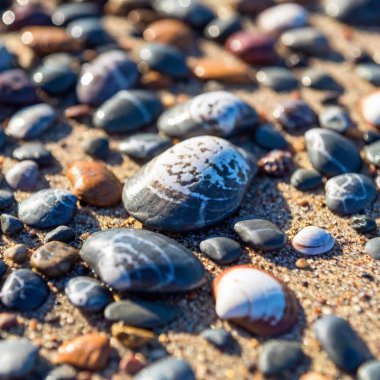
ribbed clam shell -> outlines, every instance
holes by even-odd
[[[332,249],[335,243],[335,239],[328,232],[321,228],[314,226],[308,226],[301,230],[294,238],[292,242],[293,246],[295,250],[306,255],[317,255],[321,254],[326,253]]]
[[[298,303],[292,291],[284,284],[268,273],[247,265],[239,265],[228,269],[223,272],[214,280],[213,287],[214,294],[216,301],[216,312],[219,318],[229,320],[256,334],[263,336],[275,335],[288,331],[296,323],[298,316]]]
[[[226,91],[216,91],[199,95],[185,103],[177,105],[163,113],[158,120],[158,126],[159,130],[172,137],[183,138],[202,135],[228,136],[246,128],[254,126],[258,120],[258,116],[255,110],[251,106],[235,95]]]

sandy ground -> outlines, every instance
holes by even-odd
[[[158,354],[161,346],[174,356],[187,359],[195,370],[198,379],[226,380],[260,379],[261,375],[254,369],[261,340],[216,318],[211,291],[212,278],[224,269],[199,254],[198,242],[211,235],[235,237],[231,222],[235,216],[249,215],[270,220],[287,233],[289,242],[300,229],[308,225],[315,225],[325,228],[336,238],[337,244],[331,252],[323,257],[307,258],[310,269],[302,270],[296,268],[295,261],[302,256],[294,252],[290,243],[278,252],[262,255],[246,247],[239,263],[249,263],[273,273],[287,283],[295,292],[302,307],[297,325],[290,334],[282,335],[280,339],[295,339],[301,342],[310,359],[283,379],[296,379],[304,372],[311,369],[324,373],[335,379],[351,378],[339,372],[321,349],[310,327],[319,316],[332,313],[347,319],[366,341],[375,356],[380,357],[380,296],[379,291],[380,265],[362,252],[367,237],[357,234],[349,225],[349,219],[336,216],[325,207],[323,189],[306,195],[290,187],[289,178],[275,179],[259,176],[254,181],[240,209],[234,216],[215,227],[196,232],[171,235],[194,251],[204,264],[207,272],[207,283],[199,291],[186,295],[166,298],[181,309],[181,318],[159,331],[158,340],[153,346],[142,349],[143,354]],[[22,325],[0,334],[1,338],[12,336],[25,336],[41,346],[41,359],[33,379],[41,379],[51,365],[57,347],[63,341],[94,330],[110,333],[110,326],[101,315],[85,315],[68,303],[63,291],[64,282],[75,274],[88,272],[81,263],[68,276],[49,283],[52,291],[47,303],[34,313],[23,314]],[[87,158],[80,144],[89,137],[103,135],[102,131],[92,129],[90,125],[69,122],[57,124],[42,140],[52,151],[57,161],[55,165],[42,170],[45,181],[40,187],[70,188],[64,173],[65,169],[72,160]],[[130,218],[122,206],[104,209],[81,205],[71,225],[77,232],[76,246],[80,247],[82,241],[97,230],[118,227],[142,227],[139,223]],[[355,75],[352,64],[328,59],[311,59],[312,66],[322,68],[331,73],[346,88],[341,103],[347,106],[360,130],[367,127],[358,113],[358,101],[375,88]],[[244,86],[228,86],[210,82],[205,84],[194,80],[188,83],[175,85],[169,91],[194,95],[206,90],[222,88],[236,92],[270,118],[276,103],[290,96],[248,84]],[[319,15],[313,15],[310,22],[329,36],[334,50],[344,56],[350,52],[350,43],[345,38],[347,27]],[[239,347],[229,353],[222,353],[204,341],[197,333],[210,326],[226,328],[236,338]],[[139,165],[114,151],[106,162],[123,182],[138,169]],[[380,30],[353,30],[351,45],[359,45],[374,53],[380,46]],[[41,245],[45,232],[28,229],[14,241],[3,236],[1,243],[1,251],[18,242],[24,242],[33,249]],[[115,341],[111,341],[114,348],[108,368],[98,375],[110,379],[117,372],[119,357],[127,351]],[[323,92],[301,88],[302,97],[320,111]],[[202,41],[199,46],[202,54],[230,59],[223,50],[212,43]],[[121,35],[128,27],[124,19],[107,19],[108,26]],[[365,213],[380,222],[380,199]],[[247,147],[258,156],[262,154],[246,137],[234,141]],[[15,162],[9,156],[14,146],[9,146],[4,153],[4,172]],[[305,152],[295,153],[295,162],[301,167],[309,167]],[[291,143],[299,146],[303,138],[285,135]],[[15,194],[18,201],[27,197],[26,193],[19,192]],[[111,144],[114,149],[119,138],[110,137]],[[303,70],[296,70],[298,76]]]

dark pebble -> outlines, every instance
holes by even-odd
[[[204,32],[204,36],[209,39],[220,43],[224,43],[227,38],[232,34],[242,29],[242,25],[240,17],[230,17],[228,18],[215,18],[205,27]]]
[[[322,177],[316,170],[302,169],[297,169],[293,174],[290,181],[292,186],[296,188],[301,191],[306,191],[315,189],[323,185]]]
[[[97,5],[91,2],[85,2],[81,3],[72,3],[62,4],[57,7],[52,15],[52,20],[55,25],[60,26],[65,26],[71,22],[78,19],[92,18],[100,16],[99,9]]]
[[[28,247],[23,244],[17,244],[8,248],[4,251],[4,257],[10,260],[15,263],[20,264],[24,262],[27,258],[29,253]]]
[[[0,216],[1,230],[4,235],[11,236],[15,235],[19,233],[23,230],[24,226],[22,222],[17,218],[11,215],[7,214],[3,214]]]
[[[364,130],[362,137],[363,141],[366,145],[371,144],[375,142],[380,140],[380,133],[374,130],[370,129],[369,129],[365,131]]]
[[[277,150],[277,149],[269,152],[259,159],[258,163],[257,163],[259,171],[264,174],[275,177],[283,177],[287,175],[292,171],[294,164],[292,156],[290,152],[283,150]]]
[[[380,238],[378,237],[376,238],[371,239],[366,243],[365,248],[365,253],[366,253],[376,260],[380,260]]]
[[[109,141],[107,138],[103,137],[93,137],[95,138],[90,138],[86,139],[83,145],[84,151],[89,155],[94,158],[101,159],[103,160],[107,158],[109,154],[110,150],[109,145]]]
[[[352,228],[353,228],[360,233],[368,233],[374,231],[377,227],[376,220],[373,219],[363,215],[359,215],[357,216],[353,216],[350,220],[350,224]]]
[[[343,134],[347,132],[355,126],[348,112],[344,108],[337,106],[330,106],[322,110],[319,115],[319,122],[321,127],[333,130],[334,131]]]
[[[371,360],[361,365],[358,370],[357,375],[357,380],[379,380],[380,378],[380,361],[378,360]]]
[[[318,90],[329,91],[342,91],[342,88],[331,75],[324,71],[317,69],[310,69],[303,73],[302,80],[303,86]]]
[[[216,347],[222,350],[228,348],[232,346],[233,340],[232,336],[225,330],[221,328],[214,329],[210,328],[207,329],[201,332],[201,337],[203,338],[211,344]]]
[[[376,86],[380,86],[380,65],[376,64],[363,64],[365,63],[358,65],[356,68],[356,73],[363,79],[367,81]]]
[[[286,140],[279,130],[278,130],[273,126],[269,124],[259,125],[255,130],[254,135],[254,140],[256,144],[265,149],[270,149],[268,150],[277,149],[285,149],[288,145]]]
[[[242,253],[242,249],[238,243],[232,239],[224,237],[213,237],[202,241],[200,244],[200,251],[208,257],[214,261],[219,264],[228,264],[237,261]]]
[[[284,68],[278,67],[271,67],[269,68],[263,68],[257,73],[256,78],[258,82],[264,86],[268,87],[275,91],[280,92],[286,92],[294,90],[298,88],[299,84],[298,80],[290,70]]]
[[[29,142],[21,145],[14,150],[11,156],[19,161],[31,160],[35,162],[40,166],[47,166],[53,163],[53,157],[51,153],[42,143],[38,142]]]
[[[74,230],[71,228],[67,226],[59,226],[45,235],[44,242],[45,243],[47,243],[53,241],[57,241],[66,243],[71,241],[74,240],[76,235]]]
[[[7,272],[8,268],[7,264],[2,260],[0,258],[0,278]]]
[[[15,60],[13,54],[10,53],[6,46],[0,43],[0,72],[12,69]]]
[[[7,190],[0,190],[0,210],[2,211],[10,207],[14,202],[15,201],[14,196],[12,192]]]
[[[378,167],[380,167],[380,141],[376,141],[364,147],[364,151],[366,159],[371,163]]]

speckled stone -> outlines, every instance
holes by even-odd
[[[285,234],[274,224],[268,221],[261,219],[245,219],[234,224],[234,231],[238,234],[242,241],[252,247],[252,248],[264,251],[274,251],[283,247],[286,243],[287,239]]]
[[[106,159],[109,154],[110,150],[109,145],[109,140],[105,137],[96,137],[92,138],[89,138],[84,141],[83,146],[84,151],[89,155],[94,158],[101,159]]]
[[[365,246],[365,253],[366,253],[376,260],[380,260],[380,238],[375,238],[368,240]]]
[[[82,258],[96,273],[104,282],[119,291],[125,291],[149,293],[167,293],[188,291],[199,287],[204,282],[204,269],[199,260],[187,249],[179,243],[160,234],[141,229],[131,229],[119,228],[98,232],[94,234],[84,242],[80,252]]]
[[[370,64],[372,63],[367,64],[363,63],[356,67],[356,73],[363,79],[371,83],[376,86],[380,86],[380,65],[376,64]]]
[[[318,90],[342,92],[342,88],[330,74],[320,69],[311,68],[304,72],[302,78],[302,82],[303,86]]]
[[[330,106],[322,110],[319,116],[319,122],[321,127],[333,130],[333,131],[344,134],[354,127],[354,123],[351,118],[347,110],[341,107],[337,106]]]
[[[200,244],[200,251],[208,257],[214,261],[219,264],[228,264],[237,261],[242,253],[242,249],[238,243],[232,239],[224,237],[213,237],[202,241]]]
[[[268,87],[277,92],[285,92],[297,89],[299,85],[298,81],[294,74],[289,70],[285,68],[279,67],[269,67],[260,69],[256,76],[257,81],[264,86]]]
[[[379,127],[380,125],[380,91],[376,91],[364,97],[361,102],[361,112],[363,117],[368,123],[377,127]]]
[[[37,309],[41,304],[45,302],[49,294],[48,288],[46,284],[39,275],[28,269],[19,269],[14,271],[8,276],[1,289],[0,294],[0,298],[3,305],[8,308],[23,311],[31,311]]]
[[[46,189],[35,193],[19,204],[18,215],[22,222],[30,226],[44,229],[53,228],[66,223],[71,220],[76,210],[77,199],[71,192],[60,189]]]
[[[11,236],[18,234],[23,230],[24,226],[22,222],[17,218],[14,216],[7,214],[3,214],[0,216],[1,230],[4,235]]]
[[[240,17],[234,16],[230,16],[232,17],[215,18],[205,27],[204,32],[204,36],[208,39],[221,43],[224,43],[227,38],[232,34],[242,29],[242,25]]]
[[[203,338],[211,344],[216,347],[222,350],[228,348],[232,345],[233,341],[232,335],[222,328],[217,328],[215,329],[209,328],[201,332],[201,337]]]
[[[373,202],[377,196],[377,192],[374,184],[370,178],[361,174],[349,173],[345,174],[339,175],[328,180],[325,187],[326,195],[326,204],[328,208],[335,212],[345,215],[357,213],[365,208]]]
[[[360,233],[368,233],[373,231],[377,228],[377,224],[375,220],[364,215],[359,215],[357,216],[353,216],[350,220],[350,226]]]
[[[45,243],[51,242],[52,241],[69,242],[73,240],[74,240],[76,235],[74,230],[71,228],[67,226],[59,226],[51,231],[45,235],[44,242]]]
[[[380,377],[380,361],[378,360],[371,360],[361,365],[358,370],[357,375],[357,379],[360,380],[378,380]]]
[[[12,192],[7,190],[0,190],[0,210],[2,211],[10,207],[14,202],[15,201],[14,196]]]
[[[12,189],[16,190],[29,191],[34,190],[36,186],[40,177],[38,166],[34,161],[28,160],[26,161],[22,161],[13,165],[13,167],[6,172],[5,177],[7,183]]]
[[[100,16],[99,8],[96,4],[89,2],[84,2],[80,3],[65,3],[58,5],[52,15],[52,20],[55,25],[60,26],[65,26],[71,22],[78,19],[94,18]]]
[[[71,303],[78,308],[86,312],[99,312],[112,302],[112,293],[98,281],[90,277],[78,276],[79,277],[74,277],[69,280],[65,287],[65,293]]]
[[[296,188],[301,191],[306,191],[315,189],[323,185],[322,177],[316,170],[302,169],[297,169],[293,174],[290,181],[292,186]]]
[[[169,149],[144,166],[132,177],[127,180],[123,192],[123,203],[129,214],[148,226],[164,230],[184,231],[197,229],[214,224],[224,219],[238,208],[244,196],[250,182],[256,170],[253,163],[247,154],[225,140],[210,136],[202,136],[186,140]]]
[[[288,145],[287,141],[280,131],[270,124],[264,124],[259,126],[255,129],[254,136],[254,140],[256,144],[265,149],[270,149],[268,150],[277,149],[285,149]]]
[[[282,177],[288,175],[292,171],[294,164],[293,159],[291,153],[285,150],[280,150],[276,149],[269,152],[260,158],[257,164],[258,166],[259,172],[263,173],[263,174],[275,177]]]
[[[340,174],[353,172],[357,172],[361,166],[361,160],[359,152],[355,145],[350,140],[334,131],[325,129],[314,128],[306,132],[305,137],[308,156],[311,163],[315,170],[323,174],[331,177]]]
[[[334,315],[329,315],[323,317],[314,323],[313,329],[316,336],[323,348],[327,353],[330,359],[341,369],[348,372],[353,372],[362,364],[367,360],[371,359],[371,355],[364,341],[360,338],[347,321]]]

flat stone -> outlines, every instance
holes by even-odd
[[[46,284],[40,276],[34,272],[28,269],[19,269],[14,271],[8,276],[1,289],[0,294],[0,299],[3,305],[7,308],[23,311],[31,311],[36,309],[45,302],[49,294],[49,290]]]
[[[15,201],[14,196],[12,192],[7,190],[0,190],[0,210],[2,211],[10,207]]]
[[[361,174],[349,173],[345,174],[339,175],[328,180],[325,187],[326,195],[326,204],[328,208],[335,212],[345,215],[354,214],[364,209],[374,201],[377,195],[377,192],[374,184],[370,178]]]
[[[356,72],[359,76],[360,77],[365,80],[376,86],[380,86],[380,65],[371,63],[367,64],[363,63],[356,67]]]
[[[99,312],[112,302],[112,295],[108,289],[102,286],[100,282],[90,277],[79,276],[70,279],[65,287],[65,293],[71,303],[78,308],[86,312]]]
[[[257,81],[263,86],[268,87],[277,92],[287,92],[298,88],[299,84],[297,79],[291,71],[285,68],[279,67],[269,67],[267,68],[263,68],[259,70],[256,76]]]
[[[71,184],[72,192],[82,201],[89,204],[100,207],[106,207],[114,205],[120,202],[121,198],[122,186],[118,178],[109,170],[105,164],[95,161],[78,161],[68,166],[67,176]]]
[[[265,149],[270,149],[268,150],[277,149],[285,149],[288,145],[286,140],[279,130],[270,124],[264,124],[259,126],[255,129],[254,136],[255,143],[261,147]]]
[[[347,132],[354,127],[354,123],[351,118],[348,112],[344,108],[337,106],[330,106],[323,109],[319,115],[319,122],[321,127],[333,130],[334,131],[343,134]]]
[[[360,215],[356,216],[353,216],[350,220],[350,226],[360,233],[368,233],[373,231],[376,230],[377,226],[376,220],[375,220],[364,215]]]
[[[266,251],[273,251],[282,248],[287,242],[286,235],[274,224],[268,221],[261,219],[248,219],[242,220],[234,224],[234,229],[243,242],[255,249]]]
[[[376,380],[380,378],[380,361],[378,360],[371,360],[361,365],[358,370],[357,375],[357,379],[360,380]]]
[[[34,190],[40,178],[40,173],[37,164],[33,161],[28,160],[26,161],[22,161],[18,163],[14,164],[12,168],[6,172],[5,177],[7,183],[13,190],[29,191]]]
[[[4,257],[10,260],[15,263],[20,264],[24,262],[27,258],[29,253],[28,247],[23,244],[17,244],[8,248],[4,251]]]
[[[177,242],[160,234],[141,229],[132,229],[118,228],[99,232],[94,234],[84,242],[80,252],[82,258],[95,272],[103,281],[113,288],[119,291],[127,291],[145,293],[168,293],[189,291],[197,288],[204,283],[204,270],[202,265],[193,253]]]
[[[87,2],[80,3],[64,3],[57,6],[52,16],[52,20],[54,25],[61,26],[65,26],[71,22],[75,20],[80,19],[93,18],[100,17],[99,7],[95,3]]]
[[[58,226],[58,227],[54,229],[45,235],[44,242],[45,243],[51,242],[52,241],[69,242],[75,239],[76,234],[74,230],[72,228],[65,226]]]
[[[42,143],[38,142],[28,142],[21,145],[15,149],[12,153],[12,157],[19,161],[31,160],[35,162],[40,166],[45,166],[49,165],[53,163],[53,157],[51,153]]]
[[[30,226],[44,229],[53,228],[69,222],[75,214],[77,199],[73,194],[68,191],[60,189],[46,189],[35,193],[19,204],[18,215],[22,222]]]
[[[229,36],[234,33],[242,29],[242,25],[240,17],[233,16],[231,17],[215,18],[208,24],[206,26],[203,33],[206,38],[220,43],[224,43]]]
[[[84,151],[89,155],[94,158],[101,159],[106,159],[109,154],[110,150],[109,145],[109,141],[107,138],[103,137],[96,137],[92,138],[87,138],[83,145]]]
[[[377,127],[380,126],[380,91],[376,91],[371,94],[368,95],[362,99],[361,106],[361,111],[362,115],[366,122],[367,122],[372,125]]]
[[[305,71],[301,79],[303,86],[311,88],[317,90],[331,91],[342,92],[343,90],[342,88],[330,74],[322,70],[313,68]]]
[[[347,321],[334,315],[329,315],[320,319],[314,323],[313,329],[316,336],[323,348],[326,352],[331,360],[341,369],[347,372],[354,372],[359,366],[372,357],[364,341],[360,338]]]
[[[202,241],[200,244],[200,251],[205,255],[214,261],[219,264],[228,264],[237,261],[242,253],[242,249],[238,243],[232,239],[224,237],[213,237]]]
[[[316,170],[302,169],[297,169],[293,174],[290,181],[292,186],[296,188],[301,191],[307,191],[315,189],[323,185],[322,177]]]
[[[365,246],[365,253],[366,253],[376,260],[380,260],[380,238],[375,238],[368,240]]]
[[[30,263],[32,267],[48,277],[59,277],[64,275],[69,272],[75,261],[79,258],[78,250],[64,243],[56,241],[52,241],[45,244],[36,250],[31,257]]]
[[[15,235],[19,233],[23,230],[24,226],[22,222],[17,218],[11,215],[7,214],[3,214],[0,216],[1,230],[4,235],[11,236]]]
[[[225,330],[221,328],[214,329],[210,328],[201,332],[201,337],[203,338],[211,344],[216,347],[222,350],[228,348],[232,346],[233,340],[232,336]]]

